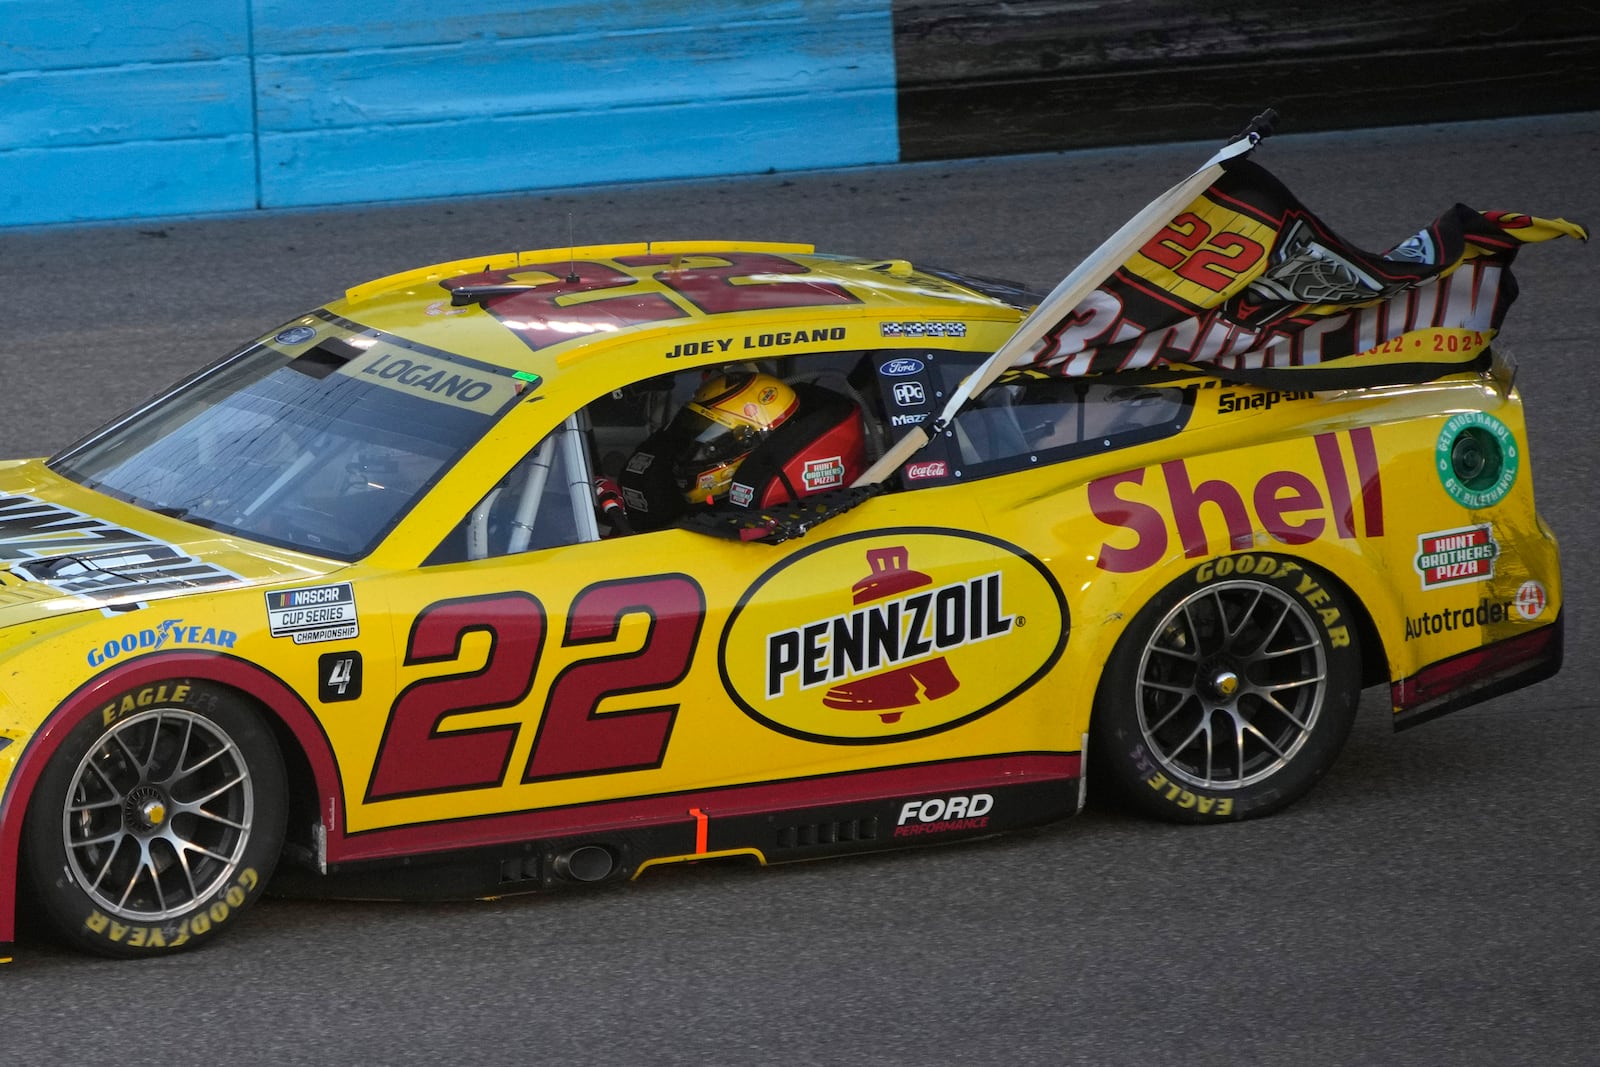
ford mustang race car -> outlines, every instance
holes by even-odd
[[[1510,247],[1577,227],[1523,216],[1488,216],[1464,245],[1436,226],[1430,252],[1361,258],[1305,217],[1251,204],[1249,168],[1229,167],[1204,201],[1173,213],[1006,365],[989,369],[1044,297],[1021,286],[890,260],[821,255],[804,245],[686,242],[538,250],[438,265],[372,282],[255,340],[53,457],[0,466],[0,957],[8,956],[19,894],[70,943],[112,956],[160,955],[214,939],[266,890],[406,898],[493,896],[637,876],[654,865],[736,855],[764,863],[948,841],[1044,823],[1080,809],[1088,779],[1149,814],[1190,823],[1263,816],[1303,796],[1337,758],[1364,686],[1387,684],[1398,728],[1535,681],[1560,665],[1562,601],[1557,542],[1536,513],[1522,405],[1508,363],[1490,348]],[[1159,334],[1137,300],[1197,313]],[[1388,378],[1358,380],[1387,353],[1402,357]],[[1347,334],[1348,369],[1330,347]]]

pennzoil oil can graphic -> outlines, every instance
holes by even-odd
[[[851,745],[902,740],[946,730],[986,714],[1031,686],[1055,661],[1067,641],[1067,612],[1059,587],[1039,562],[1015,546],[977,533],[923,528],[858,534],[822,543],[779,564],[758,579],[731,617],[722,641],[721,664],[730,692],[746,713],[775,730],[805,739]]]

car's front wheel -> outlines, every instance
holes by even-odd
[[[190,948],[213,938],[264,892],[283,844],[286,792],[284,765],[272,733],[251,708],[228,691],[200,682],[180,679],[120,694],[70,733],[42,773],[24,824],[24,857],[29,881],[41,911],[71,944],[111,956],[149,956]]]
[[[1267,554],[1246,554],[1209,561],[1164,590],[1139,612],[1115,648],[1097,691],[1090,750],[1093,770],[1137,809],[1171,821],[1196,822],[1246,818],[1275,812],[1304,795],[1333,764],[1351,728],[1359,696],[1361,669],[1357,630],[1348,605],[1326,576],[1299,561]]]

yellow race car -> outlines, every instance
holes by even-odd
[[[1364,686],[1388,684],[1399,727],[1550,676],[1561,662],[1561,586],[1556,540],[1536,514],[1522,407],[1507,363],[1489,351],[1490,305],[1458,299],[1486,284],[1483,263],[1441,275],[1434,308],[1374,332],[1362,353],[1422,338],[1464,358],[1387,385],[1251,376],[1273,360],[1196,361],[1131,358],[1134,335],[1085,328],[1106,304],[1086,301],[954,412],[948,406],[1042,300],[1026,287],[891,261],[820,255],[804,245],[681,242],[531,251],[440,265],[372,282],[259,338],[55,456],[0,467],[0,957],[7,956],[19,893],[71,943],[113,956],[167,954],[217,937],[266,889],[378,897],[486,897],[637,876],[653,865],[735,855],[766,863],[968,838],[1048,822],[1080,809],[1089,777],[1149,813],[1182,821],[1232,820],[1276,811],[1304,794],[1337,758]],[[1177,216],[1119,271],[1124,313],[1158,267],[1203,282],[1249,280],[1227,233]],[[1305,261],[1304,245],[1248,237],[1273,262]]]

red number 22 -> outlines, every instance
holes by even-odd
[[[444,721],[461,713],[516,706],[530,693],[545,642],[546,616],[540,601],[522,592],[440,601],[424,609],[413,624],[405,661],[406,665],[457,660],[465,633],[487,632],[491,645],[482,668],[423,679],[406,686],[393,703],[367,791],[366,801],[499,786],[504,779],[521,724],[512,723],[440,732]],[[699,586],[684,574],[669,575],[598,583],[579,592],[572,605],[563,647],[615,640],[624,615],[643,612],[651,619],[642,647],[635,651],[579,661],[565,668],[552,684],[522,781],[608,773],[659,766],[678,710],[675,704],[597,714],[599,703],[608,696],[665,689],[685,678],[703,620],[704,598]]]
[[[1230,232],[1213,233],[1209,224],[1191,212],[1184,212],[1176,217],[1141,249],[1142,255],[1172,270],[1180,276],[1214,292],[1222,292],[1263,257],[1265,250],[1261,244],[1241,234]]]

